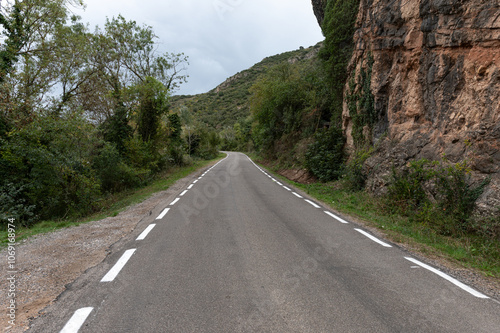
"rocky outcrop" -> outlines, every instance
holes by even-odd
[[[491,177],[491,183],[478,203],[482,212],[497,212],[500,205],[500,5],[497,0],[362,0],[356,24],[355,49],[349,68],[351,77],[357,77],[362,68],[366,68],[368,54],[373,57],[371,84],[377,121],[371,130],[363,131],[377,148],[375,154],[366,163],[371,172],[369,187],[376,192],[383,188],[392,165],[405,165],[409,160],[423,158],[439,160],[444,156],[452,162],[467,160],[476,179]],[[349,151],[355,149],[352,136],[353,122],[348,106],[344,105],[343,120]]]

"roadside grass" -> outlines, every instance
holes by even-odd
[[[277,173],[277,169],[271,167],[274,176],[301,190],[329,206],[341,214],[345,214],[354,218],[354,222],[358,222],[363,225],[376,228],[384,234],[386,238],[395,243],[401,244],[410,250],[436,258],[444,258],[455,266],[473,269],[486,276],[500,278],[500,241],[475,234],[463,234],[459,236],[450,236],[444,235],[430,226],[412,222],[408,217],[393,213],[389,213],[384,207],[383,199],[375,197],[363,191],[354,192],[343,189],[339,182],[304,184],[291,181]]]
[[[157,176],[157,178],[148,185],[140,188],[132,189],[109,195],[102,200],[102,206],[101,211],[86,217],[78,219],[69,219],[59,220],[41,221],[29,228],[23,227],[16,227],[16,243],[33,236],[55,231],[59,229],[75,226],[93,221],[116,216],[130,206],[141,203],[155,193],[166,190],[177,181],[226,156],[226,154],[220,153],[217,158],[210,160],[200,160],[194,161],[191,165],[183,167],[175,167]],[[8,236],[7,227],[0,231],[0,249],[8,246]]]

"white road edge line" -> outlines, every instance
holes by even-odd
[[[188,191],[189,190],[187,190],[183,191],[180,195],[181,197],[185,195]]]
[[[292,192],[295,196],[302,199],[303,197],[297,193],[296,192]]]
[[[195,184],[191,184],[188,188],[188,190],[192,189],[194,185]]]
[[[285,186],[282,187],[288,191],[293,191],[291,189]]]
[[[340,222],[344,224],[348,224],[350,223],[346,221],[339,217],[328,211],[324,211],[326,214],[332,217]]]
[[[172,206],[176,204],[180,199],[181,198],[177,198],[169,204],[171,205],[169,206]]]
[[[160,220],[163,219],[170,209],[171,208],[165,208],[161,214],[156,218],[156,220]]]
[[[137,241],[139,241],[144,240],[151,231],[156,225],[157,224],[151,224],[142,232],[136,240]]]
[[[322,207],[313,202],[309,200],[305,199],[306,203],[307,202],[316,208],[320,208]]]
[[[279,182],[277,182],[278,185],[283,186],[283,184]]]
[[[392,246],[382,241],[368,233],[360,229],[356,229],[355,227],[355,230],[369,238],[374,241],[383,246],[388,248],[392,247]]]
[[[100,282],[112,282],[123,268],[134,253],[137,249],[131,249],[126,251],[118,261],[111,269],[102,279]]]
[[[476,297],[485,299],[489,299],[489,297],[473,289],[457,280],[446,274],[436,269],[417,260],[409,257],[404,258],[438,275],[443,278],[452,283]]]
[[[82,308],[77,310],[66,324],[59,333],[77,333],[78,331],[84,323],[85,321],[93,310],[93,307],[85,307],[87,308]]]

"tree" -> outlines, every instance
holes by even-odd
[[[302,112],[308,107],[310,103],[307,83],[305,82],[297,69],[288,63],[284,63],[273,68],[259,81],[251,88],[252,95],[250,101],[250,108],[258,124],[255,132],[256,142],[263,150],[272,153],[273,144],[285,134],[299,131],[302,121]]]
[[[155,141],[160,119],[162,115],[167,112],[167,95],[168,91],[164,85],[153,77],[148,77],[137,86],[139,106],[138,109],[138,131],[143,141],[148,142]]]

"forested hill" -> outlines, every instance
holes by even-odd
[[[247,118],[250,114],[249,102],[251,94],[250,89],[267,70],[283,63],[303,64],[306,65],[313,61],[321,46],[321,42],[313,46],[306,48],[301,47],[299,50],[291,51],[268,57],[264,59],[250,68],[242,71],[229,78],[218,86],[206,93],[195,95],[180,95],[171,97],[171,110],[175,113],[182,113],[182,110],[188,110],[193,118],[216,129],[220,129],[233,126],[239,120]]]

